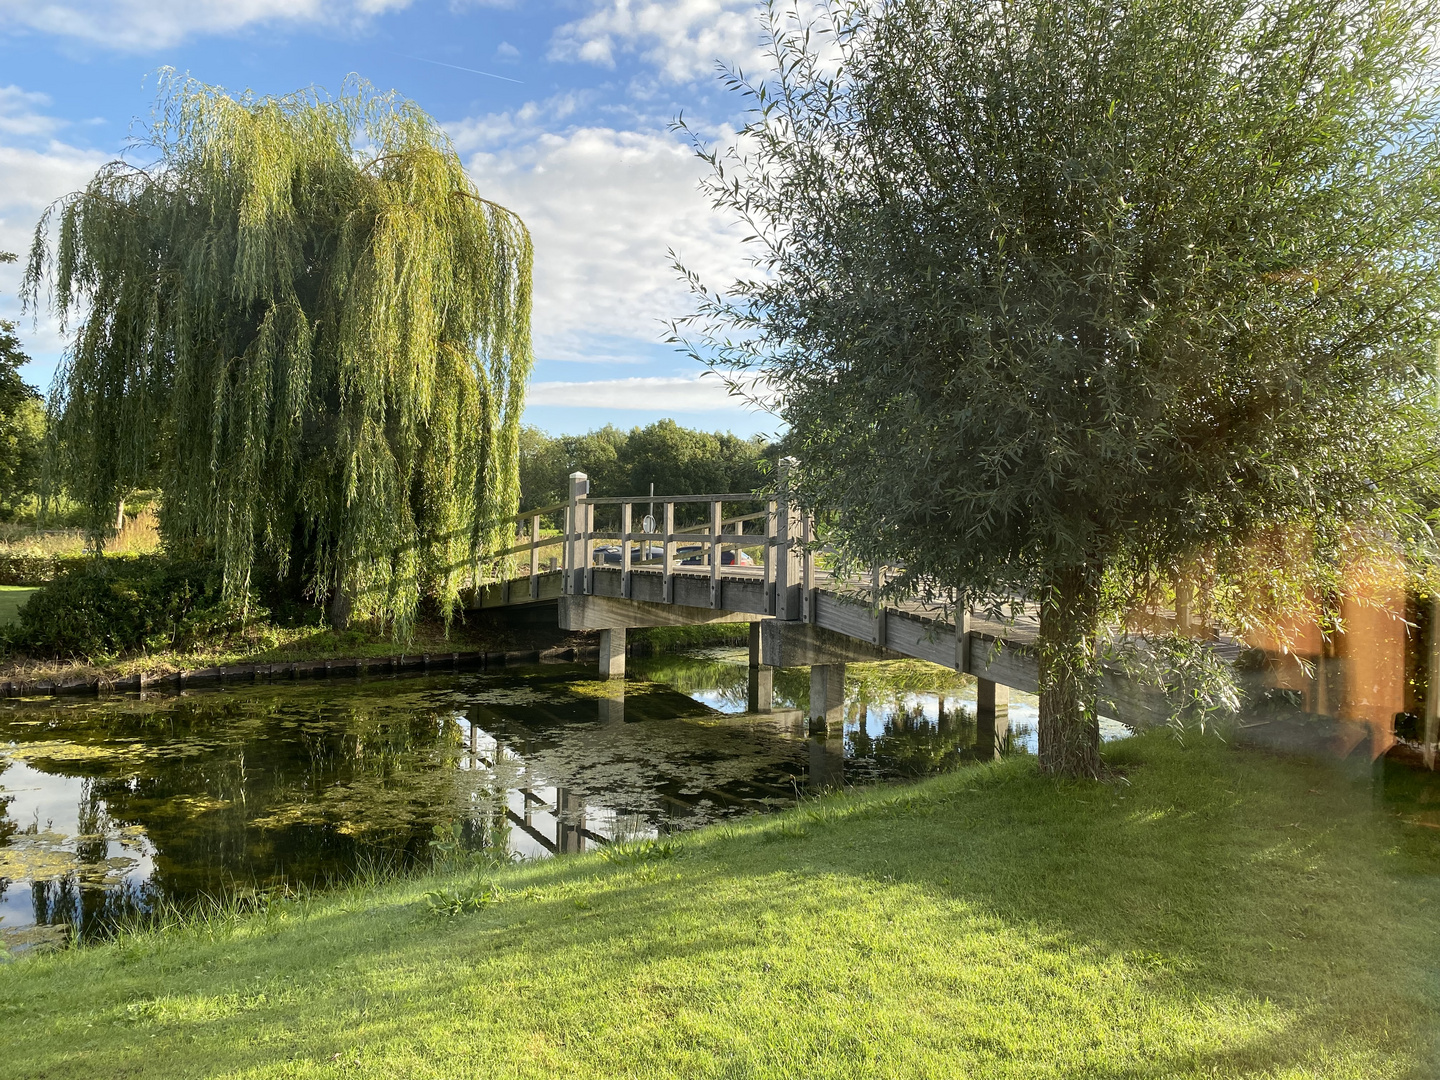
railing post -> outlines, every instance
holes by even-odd
[[[962,595],[957,595],[954,614],[955,634],[955,671],[962,674],[972,672],[972,660],[970,648],[970,615],[968,598]]]
[[[815,603],[815,573],[813,545],[815,539],[814,514],[806,513],[803,518],[802,529],[801,575],[802,607],[801,619],[809,624],[816,620]]]
[[[666,501],[663,508],[663,597],[665,603],[674,603],[673,580],[674,552],[675,543],[674,502]]]
[[[878,647],[884,648],[887,643],[887,613],[881,602],[881,590],[883,582],[883,569],[878,563],[872,568],[871,592],[874,644]]]
[[[566,537],[564,547],[564,592],[574,596],[586,592],[585,521],[587,506],[583,501],[588,494],[588,476],[578,471],[569,475],[569,500],[566,513]]]
[[[801,515],[794,503],[790,487],[790,476],[797,462],[792,458],[782,458],[779,463],[779,498],[777,506],[776,523],[778,537],[776,549],[777,555],[775,571],[775,618],[783,620],[796,620],[801,618],[804,601],[798,594],[798,588],[801,584],[801,550],[803,528]]]
[[[721,589],[720,582],[723,559],[723,547],[721,543],[722,529],[722,504],[718,499],[710,502],[710,606],[717,609],[721,603]]]
[[[539,599],[539,549],[538,545],[540,540],[540,515],[536,514],[531,516],[530,523],[530,597],[532,601]]]
[[[622,572],[621,593],[623,597],[627,599],[631,598],[632,588],[630,536],[632,528],[632,505],[626,501],[621,508],[621,568]]]
[[[582,519],[584,523],[584,534],[582,538],[582,553],[585,567],[584,590],[587,595],[593,594],[594,590],[593,540],[592,535],[595,530],[595,506],[587,500],[582,502]]]
[[[775,500],[768,500],[764,533],[764,544],[762,548],[763,579],[766,614],[774,616],[777,612],[776,583],[778,511]]]

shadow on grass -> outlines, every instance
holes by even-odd
[[[436,919],[419,903],[426,881],[339,899],[273,930],[248,922],[232,935],[136,939],[91,952],[16,965],[0,974],[0,1022],[11,1036],[0,1075],[217,1076],[868,1076],[1428,1076],[1434,1063],[1439,845],[1402,836],[1363,787],[1319,767],[1204,744],[1182,749],[1158,734],[1111,749],[1127,783],[1062,785],[1035,776],[1028,760],[963,771],[914,786],[857,793],[690,836],[679,858],[649,861],[566,860],[444,882],[457,891],[498,883],[504,892],[472,914]]]

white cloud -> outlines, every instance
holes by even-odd
[[[49,99],[12,86],[0,88],[0,183],[0,251],[11,251],[23,257],[28,253],[35,225],[46,207],[56,199],[83,186],[108,156],[59,141],[54,135],[66,125],[41,111]],[[29,317],[19,320],[18,288],[22,270],[18,264],[0,264],[0,317],[19,321],[21,339],[30,354],[58,353],[63,345],[55,323],[43,310],[37,326]]]
[[[27,138],[52,135],[63,123],[57,119],[39,111],[50,102],[48,96],[41,93],[24,91],[16,85],[0,86],[0,135]]]
[[[482,193],[516,211],[529,226],[535,243],[535,335],[538,356],[554,359],[598,359],[597,351],[615,355],[614,338],[654,344],[664,339],[664,324],[691,309],[692,300],[666,254],[672,248],[710,283],[727,285],[746,270],[739,233],[709,207],[696,185],[706,168],[680,140],[665,133],[582,126],[559,135],[539,129],[539,122],[570,106],[564,100],[452,126],[452,135],[463,150],[482,147],[469,156],[468,167]]]
[[[286,22],[306,22],[344,25],[360,23],[372,16],[408,7],[413,0],[67,0],[0,0],[0,25],[15,31],[25,29],[83,40],[104,46],[137,51],[172,45],[194,34],[234,32],[250,25]]]
[[[528,406],[560,406],[602,409],[631,409],[672,413],[711,412],[745,406],[743,399],[730,396],[723,382],[716,377],[637,377],[609,380],[574,382],[546,382],[531,384],[527,399]]]
[[[577,60],[613,68],[617,53],[637,53],[672,82],[686,82],[714,73],[716,61],[738,62],[747,68],[755,68],[760,58],[756,0],[598,0],[589,15],[556,29],[549,52],[552,59]]]

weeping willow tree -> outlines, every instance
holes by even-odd
[[[518,503],[518,423],[530,366],[531,240],[518,216],[479,196],[442,130],[415,104],[354,82],[335,100],[308,92],[282,97],[233,96],[186,79],[165,81],[149,136],[138,148],[149,164],[110,163],[85,188],[53,205],[38,224],[25,282],[32,305],[47,285],[61,320],[75,323],[72,345],[51,393],[64,480],[84,506],[97,540],[112,525],[116,500],[130,488],[158,482],[164,492],[160,526],[167,545],[213,549],[231,595],[243,595],[260,558],[304,580],[317,603],[329,602],[333,622],[375,617],[408,634],[421,595],[432,595],[447,614]]]

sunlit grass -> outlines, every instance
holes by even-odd
[[[0,626],[6,626],[16,621],[20,609],[36,589],[28,587],[0,585]]]
[[[0,523],[0,556],[79,556],[86,552],[86,538],[83,530],[75,528],[49,529],[38,530],[30,526]]]
[[[1106,785],[1050,783],[1025,759],[964,770],[916,785],[833,796],[790,812],[690,833],[662,859],[651,849],[370,885],[59,955],[23,959],[0,970],[0,1076],[695,1077],[1426,1077],[1436,1075],[1432,1037],[1440,1027],[1434,961],[1440,950],[1440,837],[1397,822],[1361,783],[1328,769],[1198,742],[1183,748],[1161,733],[1112,745],[1111,762],[1126,778]]]
[[[123,526],[118,533],[106,542],[104,551],[108,554],[148,554],[159,550],[161,543],[158,514],[151,507],[146,507],[136,515],[126,517]]]

